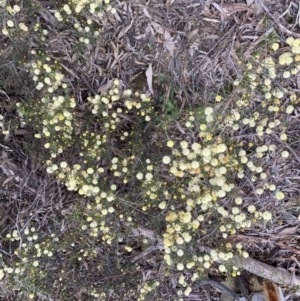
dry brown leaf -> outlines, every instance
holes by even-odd
[[[119,39],[125,34],[126,34],[127,31],[132,27],[134,20],[135,19],[132,19],[129,25],[129,26],[123,28],[118,35],[118,39]]]
[[[107,92],[113,85],[113,80],[108,80],[108,81],[105,85],[101,85],[98,90],[98,93],[104,94],[103,95],[107,93]]]
[[[249,8],[247,4],[243,3],[221,3],[220,6],[225,12],[226,10],[226,14],[232,14],[236,12],[248,10]]]
[[[113,16],[118,22],[122,22],[122,19],[119,15],[117,11],[113,14]]]
[[[60,63],[60,64],[63,68],[77,79],[79,80],[80,79],[71,69],[64,65],[65,64]]]
[[[165,30],[164,29],[162,26],[157,23],[153,21],[152,20],[151,24],[155,31],[160,34],[164,35]]]
[[[241,39],[247,39],[256,40],[260,37],[256,36],[252,36],[244,35],[246,36],[241,36]]]
[[[168,11],[170,7],[172,4],[173,4],[174,0],[167,0],[166,3],[166,7]]]
[[[185,133],[184,129],[183,129],[178,121],[175,121],[177,127],[182,134],[186,134]]]
[[[300,255],[300,250],[298,250],[298,249],[285,244],[280,242],[276,242],[275,245],[282,247],[282,248],[287,249],[295,253],[296,254]]]
[[[256,15],[260,14],[263,10],[263,7],[260,1],[264,1],[262,0],[255,0],[254,10]]]
[[[175,49],[176,48],[175,45],[176,42],[165,42],[164,45],[168,51],[169,51],[172,56],[173,56]]]
[[[280,231],[279,231],[277,235],[280,236],[291,234],[296,233],[294,232],[298,229],[298,225],[291,227],[287,227]]]
[[[164,38],[168,43],[171,39],[171,35],[169,31],[165,30],[164,33]]]
[[[146,16],[147,16],[151,21],[152,17],[147,9],[147,8],[144,7],[143,11]]]
[[[7,184],[15,179],[15,176],[9,176],[11,177],[7,177],[6,179],[2,184],[2,185],[4,188],[6,184],[7,186]]]
[[[225,15],[229,14],[229,13],[225,7],[223,7],[220,5],[214,2],[212,4],[220,13]]]
[[[146,71],[147,82],[149,90],[152,95],[154,94],[152,85],[153,73],[152,67],[152,63],[150,63],[148,69]]]
[[[51,13],[47,8],[43,8],[43,10],[40,10],[39,13],[40,15],[44,20],[52,25],[54,25],[56,22],[56,20]]]
[[[207,35],[202,37],[202,39],[219,39],[220,37],[220,36],[213,34],[211,35]]]
[[[203,20],[210,22],[216,23],[220,23],[220,20],[208,18],[203,18]]]
[[[133,37],[138,40],[143,39],[147,38],[146,37],[146,35],[144,34],[140,34],[140,35]]]

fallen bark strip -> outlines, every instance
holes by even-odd
[[[280,285],[295,286],[300,286],[300,277],[296,276],[293,274],[282,268],[274,267],[267,264],[261,262],[250,257],[246,258],[236,255],[229,261],[234,265],[240,269],[243,269],[253,274]],[[214,249],[204,246],[200,246],[200,250],[209,254]],[[221,258],[218,262],[225,262]]]
[[[241,269],[247,270],[249,272],[265,279],[276,283],[280,285],[300,286],[300,278],[290,273],[284,269],[274,267],[256,260],[252,258],[244,258],[240,256],[234,256],[231,261],[234,265]]]

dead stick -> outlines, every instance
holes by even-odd
[[[247,270],[249,272],[265,279],[276,283],[280,285],[288,285],[295,286],[300,285],[300,278],[296,276],[292,277],[293,275],[284,269],[274,267],[256,260],[252,258],[244,258],[240,256],[234,256],[231,261],[236,266],[241,269]],[[291,281],[292,279],[293,277],[293,281]]]

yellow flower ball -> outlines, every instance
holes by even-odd
[[[142,180],[143,178],[143,173],[139,172],[136,176],[138,180]]]
[[[207,107],[205,108],[205,112],[204,112],[206,116],[207,114],[207,116],[212,114],[213,112],[213,108],[209,107]]]
[[[210,269],[211,264],[207,261],[203,264],[204,268],[208,269],[209,267]]]
[[[218,94],[215,98],[216,102],[220,102],[222,99],[223,98],[219,95]]]
[[[244,251],[243,250],[242,255],[244,258],[248,258],[249,256],[248,252]]]
[[[279,200],[283,200],[285,196],[283,192],[279,191],[275,194],[275,195],[278,201]]]
[[[219,271],[221,272],[225,272],[227,270],[225,266],[226,265],[221,264],[219,267]]]
[[[272,219],[272,213],[268,211],[267,211],[262,214],[262,218],[266,221],[268,221]]]
[[[279,44],[277,43],[273,43],[272,46],[271,46],[274,51],[275,51],[279,48]]]
[[[184,254],[183,250],[181,249],[180,248],[177,252],[177,256],[182,257]]]
[[[177,266],[177,270],[182,271],[184,269],[184,265],[182,263],[178,263]]]
[[[167,142],[167,146],[171,148],[174,146],[174,141],[170,140]]]
[[[168,156],[164,156],[162,160],[163,163],[165,164],[169,164],[171,162],[171,158]]]
[[[190,262],[189,263],[188,262],[186,266],[189,270],[190,269],[195,265],[195,262]]]

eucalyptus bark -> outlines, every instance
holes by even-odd
[[[284,269],[276,267],[271,266],[256,260],[252,258],[244,258],[240,256],[234,256],[231,261],[234,265],[241,269],[243,269],[251,273],[278,284],[281,285],[300,286],[300,278],[290,273]]]

